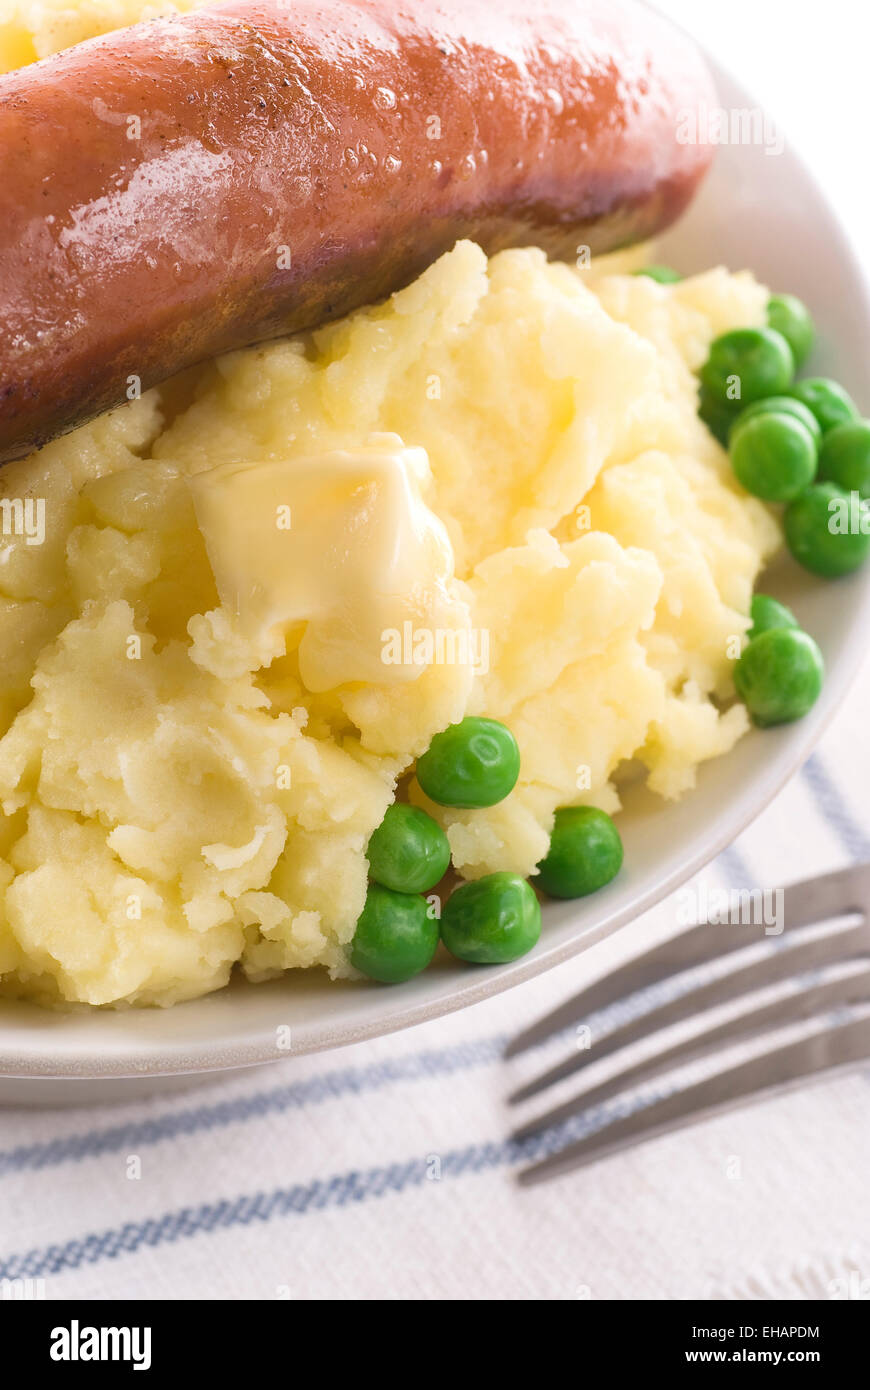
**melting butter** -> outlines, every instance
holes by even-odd
[[[468,606],[451,591],[455,557],[444,525],[424,503],[422,493],[431,476],[426,450],[405,446],[397,435],[374,435],[363,448],[285,460],[221,465],[189,478],[198,524],[205,542],[221,603],[246,636],[258,639],[277,630],[286,635],[303,624],[298,651],[301,680],[315,694],[350,682],[389,684],[418,678],[422,665],[390,660],[390,634],[411,629],[425,633],[468,628]]]

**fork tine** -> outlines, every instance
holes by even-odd
[[[509,1059],[579,1022],[590,1015],[632,994],[646,985],[652,985],[682,970],[701,963],[714,954],[710,948],[711,927],[704,924],[692,927],[678,936],[629,961],[617,970],[595,982],[514,1037],[504,1049],[504,1059]],[[687,964],[677,963],[675,948],[679,948],[680,958]]]
[[[509,1104],[525,1100],[619,1050],[676,1023],[736,998],[801,973],[841,961],[870,950],[870,931],[863,920],[859,925],[791,946],[691,989],[609,1032],[591,1048],[576,1052],[517,1089],[508,1098]]]
[[[814,923],[819,923],[850,912],[866,912],[870,898],[870,863],[862,862],[812,878],[788,885],[783,891],[783,914],[787,930],[795,930]]]
[[[608,1157],[630,1147],[727,1111],[733,1106],[783,1091],[805,1078],[840,1069],[844,1070],[870,1058],[870,1016],[832,1028],[718,1073],[608,1125],[592,1135],[571,1144],[555,1154],[519,1172],[518,1179],[523,1185],[534,1185]]]
[[[692,927],[627,963],[616,971],[604,977],[533,1024],[510,1041],[504,1052],[505,1058],[510,1058],[544,1041],[552,1035],[582,1021],[585,1017],[668,977],[750,945],[765,937],[764,927],[748,927],[746,935],[726,942],[707,922]],[[790,885],[783,890],[783,914],[786,932],[853,911],[862,911],[870,898],[870,864],[859,864]]]
[[[716,1048],[742,1038],[760,1035],[775,1028],[819,1015],[843,1005],[870,1003],[870,968],[814,985],[740,1014],[701,1034],[697,1034],[635,1064],[517,1128],[509,1138],[518,1143],[531,1135],[560,1124],[623,1092],[672,1068],[697,1059]]]

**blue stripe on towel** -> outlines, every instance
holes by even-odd
[[[748,887],[752,880],[752,870],[740,850],[739,850],[734,842],[721,852],[715,861],[722,869],[732,887]]]
[[[160,1115],[142,1121],[99,1129],[0,1151],[0,1177],[16,1172],[36,1170],[112,1153],[125,1152],[172,1139],[310,1106],[346,1096],[374,1092],[402,1082],[425,1080],[492,1064],[499,1059],[510,1035],[497,1034],[436,1049],[390,1058],[362,1067],[348,1067],[229,1100]]]
[[[262,1192],[176,1210],[142,1222],[133,1222],[0,1260],[0,1279],[37,1278],[69,1272],[88,1265],[210,1233],[327,1208],[336,1208],[420,1186],[426,1179],[426,1159],[414,1159],[406,1163],[346,1173],[266,1193]],[[508,1162],[509,1145],[505,1143],[474,1145],[447,1156],[450,1160],[450,1177],[461,1171],[481,1171]]]
[[[39,1278],[66,1273],[89,1265],[211,1233],[362,1202],[422,1187],[429,1179],[434,1156],[439,1159],[441,1178],[454,1178],[534,1161],[563,1146],[566,1142],[596,1130],[605,1122],[623,1115],[654,1097],[643,1102],[596,1108],[563,1125],[518,1143],[510,1140],[483,1142],[383,1166],[345,1172],[268,1192],[257,1192],[167,1212],[157,1217],[77,1237],[60,1244],[37,1248],[0,1259],[0,1279]]]
[[[813,754],[804,765],[801,774],[812,794],[815,803],[821,815],[853,861],[870,860],[870,839],[859,822],[852,813],[842,792],[836,784],[817,754]]]

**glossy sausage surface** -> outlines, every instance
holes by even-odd
[[[15,457],[126,398],[129,377],[146,387],[224,350],[316,325],[405,285],[460,237],[473,237],[489,250],[534,243],[555,257],[572,258],[584,243],[595,253],[648,237],[672,221],[687,204],[709,160],[710,147],[679,143],[680,113],[714,99],[705,65],[688,38],[633,0],[236,0],[190,14],[136,24],[0,78],[0,461]]]

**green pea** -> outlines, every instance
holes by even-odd
[[[750,405],[743,410],[733,419],[732,432],[750,420],[762,414],[788,414],[801,421],[808,429],[818,444],[822,438],[821,427],[814,414],[801,402],[789,396],[775,396],[765,398]]]
[[[815,328],[812,317],[804,303],[792,294],[771,296],[767,307],[768,323],[770,327],[781,334],[789,344],[797,368],[803,363],[812,349],[815,339]]]
[[[747,634],[747,640],[752,641],[763,632],[778,628],[799,628],[799,623],[789,608],[770,596],[761,593],[757,593],[752,596],[750,611],[752,625]]]
[[[788,394],[805,404],[815,416],[824,433],[840,424],[857,419],[859,415],[857,407],[843,387],[833,380],[824,378],[808,378],[798,382],[789,390]]]
[[[450,861],[450,846],[446,835],[436,821],[420,808],[397,802],[389,807],[380,825],[370,837],[367,853],[371,878],[380,885],[401,893],[424,893],[442,879]]]
[[[585,806],[557,809],[548,853],[539,865],[539,885],[551,896],[561,898],[577,898],[597,891],[613,879],[620,870],[623,860],[623,847],[619,833],[611,817],[597,808]]]
[[[870,497],[870,420],[858,420],[837,425],[826,434],[819,455],[819,479],[833,482],[847,492],[857,491],[863,499]]]
[[[443,908],[441,920],[441,937],[448,950],[459,959],[478,964],[502,964],[515,960],[532,949],[539,939],[541,928],[541,908],[534,891],[526,880],[517,875],[505,872],[497,872],[461,886],[452,893]]]
[[[680,282],[683,278],[681,274],[668,266],[660,265],[650,265],[634,272],[635,275],[648,277],[662,284],[670,284]]]
[[[816,474],[818,458],[815,440],[805,425],[790,415],[762,414],[747,421],[731,433],[729,449],[734,473],[744,488],[752,494],[768,502],[786,502],[799,495],[813,480]]]
[[[425,969],[431,961],[437,948],[439,933],[437,919],[430,914],[429,905],[422,896],[397,892],[377,884],[370,884],[363,910],[358,920],[350,951],[351,964],[369,978],[388,984],[404,982]]]
[[[715,399],[745,404],[769,396],[786,392],[794,375],[794,361],[790,347],[781,334],[769,328],[744,328],[730,331],[715,339],[711,345],[708,358],[700,373],[702,383]]]
[[[745,650],[736,665],[734,678],[737,691],[757,727],[766,727],[791,722],[804,716],[816,701],[822,689],[824,670],[822,654],[813,639],[802,630],[780,627],[761,633]]]
[[[735,403],[739,407],[739,403],[723,402],[713,397],[707,389],[702,386],[699,395],[699,416],[722,446],[727,448],[730,431],[736,420],[740,418],[734,408]]]
[[[865,562],[870,552],[870,512],[866,503],[862,504],[831,482],[814,484],[789,505],[784,516],[784,532],[787,545],[793,557],[809,571],[826,578],[836,578],[854,571]]]
[[[495,720],[474,716],[468,716],[434,736],[427,752],[418,760],[416,775],[419,785],[431,800],[442,805],[465,809],[488,807],[504,799],[517,783],[520,767],[520,754],[515,738],[508,728]]]

